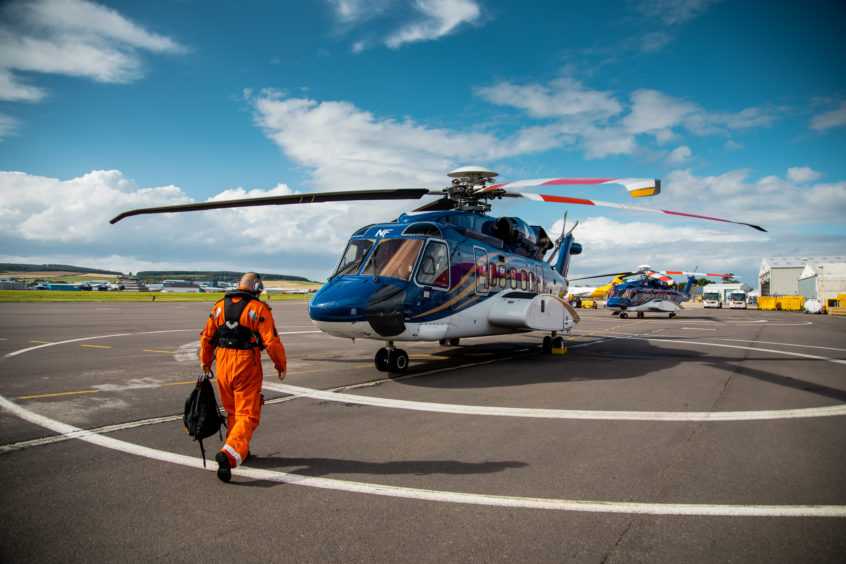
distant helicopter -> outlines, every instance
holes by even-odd
[[[668,313],[671,319],[677,317],[677,312],[683,309],[681,302],[690,300],[690,289],[696,281],[696,276],[708,276],[730,278],[733,274],[722,274],[676,271],[656,271],[646,265],[641,265],[635,272],[613,273],[582,278],[581,279],[615,276],[619,278],[640,275],[638,279],[625,281],[616,284],[609,290],[606,308],[613,309],[612,315],[618,315],[623,319],[628,318],[628,313],[636,313],[638,318],[643,318],[646,312]],[[689,276],[684,290],[680,291],[673,288],[673,280],[669,275],[680,275]]]
[[[489,217],[490,201],[507,197],[541,201],[606,206],[743,224],[764,231],[758,226],[716,218],[595,201],[514,191],[527,187],[573,185],[621,184],[634,198],[660,193],[659,179],[610,178],[565,178],[532,180],[493,184],[496,173],[474,165],[450,171],[451,185],[442,189],[415,188],[329,192],[209,202],[139,209],[121,213],[109,222],[113,224],[127,216],[265,205],[307,204],[334,201],[418,199],[426,195],[443,194],[440,198],[388,222],[364,226],[353,233],[330,279],[310,300],[309,315],[316,327],[333,336],[382,340],[387,343],[373,358],[377,370],[398,373],[408,369],[408,354],[393,344],[399,341],[438,341],[443,345],[458,346],[460,338],[532,331],[550,331],[541,343],[547,354],[565,346],[559,332],[569,331],[579,320],[578,314],[565,300],[568,284],[566,277],[571,257],[583,249],[572,237],[574,227],[564,230],[554,243],[541,226],[530,225],[518,217]]]

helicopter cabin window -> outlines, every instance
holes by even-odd
[[[508,277],[507,272],[504,266],[500,265],[498,268],[498,280],[500,288],[505,289],[508,282]]]
[[[424,240],[418,239],[382,239],[379,243],[362,271],[362,275],[382,276],[396,278],[404,280],[409,280]]]
[[[512,267],[509,272],[510,283],[511,289],[517,289],[518,287],[518,274],[516,269]]]
[[[420,262],[417,275],[416,280],[420,285],[447,288],[449,287],[449,264],[448,247],[443,241],[429,240]]]
[[[490,281],[490,286],[495,287],[497,283],[497,268],[495,263],[491,262],[488,266],[488,269]]]
[[[540,266],[535,266],[535,276],[536,284],[535,291],[540,293],[544,293],[545,291],[543,273]]]
[[[362,262],[373,245],[373,240],[367,239],[359,239],[355,240],[350,240],[338,266],[333,276],[339,275],[355,274]]]
[[[527,271],[520,269],[520,288],[524,291],[529,290],[529,277]]]
[[[483,249],[475,248],[474,251],[476,274],[476,291],[479,293],[487,293],[489,285],[487,269],[486,253]]]

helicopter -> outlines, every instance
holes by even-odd
[[[457,346],[461,338],[548,330],[541,342],[545,354],[564,350],[564,338],[558,333],[567,332],[579,322],[579,316],[565,299],[568,286],[567,275],[571,257],[583,251],[572,235],[578,221],[553,242],[543,228],[516,217],[490,217],[491,200],[509,198],[603,206],[679,215],[746,225],[764,231],[758,226],[729,220],[573,198],[526,193],[522,188],[544,186],[620,184],[635,198],[659,194],[661,180],[630,178],[566,178],[530,180],[493,184],[497,173],[478,166],[467,166],[448,173],[452,183],[444,189],[412,188],[312,193],[145,208],[124,212],[109,221],[113,224],[128,216],[266,205],[310,204],[323,202],[416,199],[441,193],[441,197],[385,223],[365,225],[352,234],[332,275],[309,302],[309,316],[317,328],[333,336],[353,339],[364,338],[384,341],[386,345],[377,351],[373,360],[377,370],[401,374],[408,368],[409,355],[394,343],[405,341],[438,341],[441,345]]]
[[[678,271],[656,271],[647,265],[641,265],[634,272],[613,273],[580,278],[584,279],[611,276],[616,276],[615,280],[637,275],[641,277],[637,279],[615,283],[608,293],[606,308],[613,309],[612,315],[618,315],[623,319],[628,318],[628,312],[636,313],[637,318],[644,318],[645,312],[667,313],[672,320],[683,307],[680,302],[690,300],[690,289],[696,281],[696,276],[707,276],[731,278],[733,274],[720,274]],[[672,288],[674,282],[670,275],[683,275],[688,277],[686,286],[683,291]]]

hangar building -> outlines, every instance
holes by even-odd
[[[803,276],[806,266],[811,265],[813,272],[814,265],[822,267],[822,271],[826,276],[826,266],[831,265],[832,276],[836,277],[830,280],[833,289],[837,275],[836,272],[840,272],[835,265],[842,265],[846,268],[846,256],[811,256],[807,257],[764,257],[759,272],[759,286],[761,296],[792,296],[801,295],[799,288],[799,281]],[[818,280],[828,286],[828,278],[821,278]],[[803,290],[811,283],[806,281],[803,285]],[[814,276],[810,275],[805,277],[805,280]],[[825,288],[827,294],[828,288]]]
[[[816,263],[808,262],[800,275],[798,282],[799,295],[809,298],[816,298],[824,303],[831,298],[836,298],[838,294],[846,294],[846,262],[824,263]]]

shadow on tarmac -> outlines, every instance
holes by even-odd
[[[613,380],[637,378],[659,370],[682,369],[687,362],[700,363],[728,374],[751,378],[771,384],[821,396],[846,404],[846,390],[800,378],[801,373],[790,368],[790,363],[807,363],[807,359],[784,356],[777,357],[783,373],[779,374],[755,368],[758,362],[774,362],[773,356],[746,350],[742,357],[722,355],[712,348],[706,352],[695,350],[685,343],[679,349],[669,349],[665,346],[656,346],[646,340],[616,339],[610,342],[579,348],[573,346],[589,342],[580,340],[566,341],[570,351],[564,356],[543,354],[538,345],[536,353],[531,344],[493,343],[460,346],[443,350],[438,354],[448,359],[414,362],[407,373],[411,378],[397,378],[397,382],[407,386],[443,389],[497,388],[555,382]],[[509,358],[496,362],[497,369],[486,370],[484,366],[461,366],[489,358],[493,360],[519,353],[519,369],[508,371]],[[687,337],[663,337],[655,340],[671,345],[674,340],[689,341]],[[440,371],[433,374],[425,373],[451,365],[455,365],[455,370]]]

